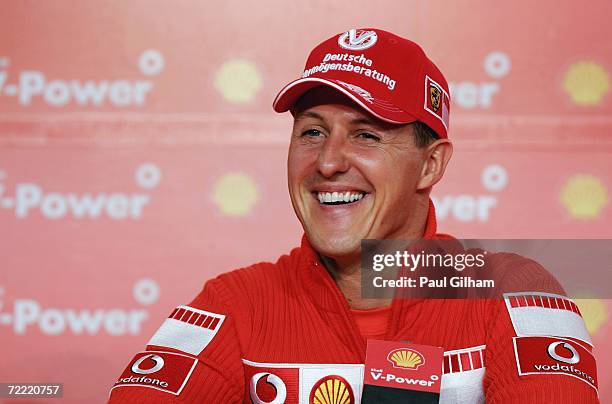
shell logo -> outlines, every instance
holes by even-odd
[[[330,375],[325,377],[324,377],[315,383],[310,394],[309,404],[353,404],[355,403],[353,391],[349,383],[343,378],[337,375]]]
[[[399,348],[401,349],[396,349],[390,352],[387,357],[387,360],[392,363],[393,367],[397,368],[415,370],[420,366],[424,364],[425,360],[423,356],[419,352],[409,349],[403,348]]]
[[[262,77],[260,72],[256,65],[249,60],[235,59],[226,62],[220,67],[216,74],[214,86],[221,94],[225,100],[233,104],[246,104],[252,102],[262,87]]]
[[[563,82],[563,88],[568,94],[573,102],[577,105],[587,107],[601,104],[605,95],[610,91],[610,75],[602,65],[592,61],[585,60],[579,61],[571,65],[565,74]]]
[[[254,206],[260,198],[257,186],[253,179],[249,175],[238,172],[230,172],[221,176],[215,183],[212,197],[213,201],[222,213],[231,217],[238,217],[245,216],[252,212]]]
[[[609,201],[608,190],[599,178],[586,174],[576,174],[569,178],[564,185],[561,191],[560,200],[571,216],[577,219],[594,219],[600,216],[602,210]]]

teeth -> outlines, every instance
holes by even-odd
[[[344,192],[339,192],[341,193],[335,192],[332,193],[328,192],[321,192],[317,193],[317,197],[320,203],[334,203],[341,202],[348,203],[356,201],[362,199],[365,194],[361,192],[353,192],[348,191]]]

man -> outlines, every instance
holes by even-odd
[[[504,299],[364,299],[361,292],[361,241],[365,239],[450,239],[436,232],[435,210],[428,196],[432,188],[442,177],[453,150],[448,137],[450,102],[446,79],[417,44],[376,28],[346,31],[321,43],[310,54],[302,77],[282,88],[273,105],[277,112],[291,111],[294,120],[288,159],[288,182],[292,204],[305,232],[301,245],[274,263],[261,263],[230,272],[207,282],[203,290],[188,306],[178,306],[150,340],[145,351],[135,356],[112,389],[110,402],[302,403],[321,402],[372,402],[397,393],[401,389],[373,392],[364,386],[364,366],[369,340],[401,341],[443,348],[441,392],[433,398],[444,403],[578,403],[597,402],[595,375],[581,370],[582,363],[594,367],[591,342],[575,306],[560,294],[529,292],[543,288],[563,293],[536,263],[517,256],[504,256],[496,265],[510,270],[508,277],[525,278],[532,288]],[[551,360],[545,354],[565,365],[571,362],[582,374],[578,377],[570,370],[522,371],[529,360]]]

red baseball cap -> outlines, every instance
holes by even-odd
[[[350,30],[326,40],[313,49],[308,57],[302,77],[286,85],[278,94],[273,103],[273,107],[276,112],[284,112],[290,110],[299,97],[312,88],[322,85],[331,87],[343,93],[373,115],[387,122],[402,124],[420,121],[428,125],[442,138],[447,138],[449,124],[450,102],[448,83],[440,71],[416,43],[386,31],[370,28]]]

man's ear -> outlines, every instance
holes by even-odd
[[[423,190],[431,187],[440,181],[442,178],[448,163],[452,155],[453,149],[452,143],[447,139],[438,139],[426,148],[423,153],[424,159],[421,174],[421,178],[417,185],[417,190]]]

